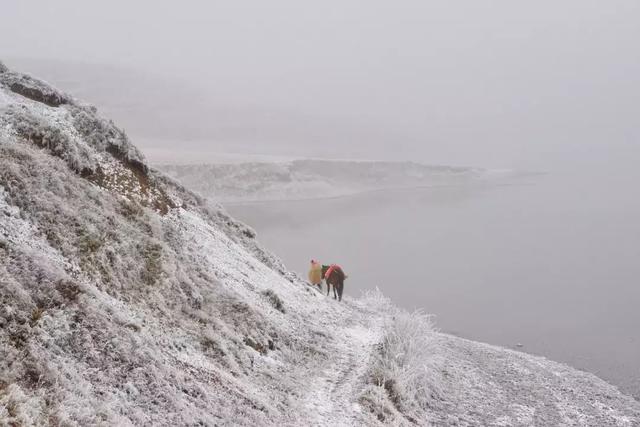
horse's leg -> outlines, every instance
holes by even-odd
[[[330,291],[331,287],[330,282],[327,280],[325,280],[325,282],[327,286],[327,296],[329,296]]]
[[[333,286],[334,299],[337,299],[337,294],[336,289],[338,285],[338,283],[334,283]]]
[[[338,285],[338,289],[339,301],[341,301],[343,292],[344,284],[343,280],[342,282],[341,280]]]

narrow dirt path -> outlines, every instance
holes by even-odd
[[[303,401],[302,408],[306,418],[303,418],[308,425],[315,426],[350,426],[359,424],[360,416],[362,409],[357,401],[366,383],[366,376],[376,344],[381,341],[383,318],[373,319],[368,316],[358,316],[359,310],[342,310],[337,313],[331,313],[326,326],[334,329],[336,340],[330,352],[331,357],[323,362],[323,368],[318,371],[315,377],[309,379],[308,392]]]

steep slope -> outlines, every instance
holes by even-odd
[[[4,413],[0,412],[0,419],[14,418],[27,424],[74,421],[82,425],[104,422],[116,424],[129,423],[208,424],[227,421],[252,424],[289,416],[283,409],[292,394],[301,393],[296,370],[308,368],[292,361],[313,362],[314,357],[301,358],[301,354],[322,354],[323,341],[331,339],[321,331],[321,320],[304,301],[320,299],[317,293],[306,288],[253,240],[253,232],[179,186],[149,170],[142,157],[119,129],[96,115],[95,111],[31,78],[6,72],[2,73],[0,169],[1,257],[0,265],[2,313],[0,400]],[[40,92],[53,94],[66,102],[50,105],[41,103]],[[20,80],[32,96],[26,97],[11,84]],[[281,298],[285,299],[284,313],[273,306]]]
[[[590,425],[635,425],[640,418],[640,404],[595,377],[549,361],[435,333],[423,316],[403,314],[378,295],[335,303],[286,270],[279,260],[256,243],[254,231],[151,167],[122,131],[97,114],[96,110],[34,78],[12,72],[0,66],[0,425],[356,425],[360,424],[527,425],[533,420]]]

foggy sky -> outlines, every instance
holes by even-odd
[[[581,161],[594,164],[638,157],[639,136],[638,119],[640,96],[640,4],[636,1],[437,1],[325,1],[321,2],[281,1],[124,1],[92,2],[80,0],[35,1],[3,0],[0,6],[0,56],[56,59],[117,66],[140,71],[197,87],[201,96],[212,98],[218,107],[272,111],[291,116],[291,133],[300,147],[316,154],[319,142],[294,126],[298,117],[309,117],[327,127],[321,138],[340,140],[359,147],[371,146],[370,157],[417,158],[435,163],[541,168],[548,163]],[[369,130],[366,137],[345,136],[342,128],[351,126]],[[340,149],[327,143],[330,158]],[[261,151],[268,151],[269,141],[262,141]]]

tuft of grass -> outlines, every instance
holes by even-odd
[[[250,337],[245,337],[243,341],[245,345],[246,345],[252,348],[258,352],[264,356],[267,352],[268,347],[262,344],[257,342]]]
[[[442,393],[438,381],[438,376],[434,374],[438,369],[435,362],[430,356],[430,349],[432,345],[435,331],[432,317],[419,311],[410,313],[406,312],[396,313],[392,322],[388,325],[377,354],[374,360],[371,375],[372,382],[386,393],[388,399],[398,412],[402,414],[407,421],[415,423],[417,419],[421,419],[425,410],[436,405],[441,398]]]
[[[396,308],[388,297],[387,298],[377,286],[374,290],[369,290],[363,291],[360,300],[368,307],[380,313],[394,314],[396,312]]]
[[[142,207],[138,202],[127,199],[122,199],[120,202],[120,212],[126,219],[132,220],[140,217],[143,215],[143,211]]]
[[[219,358],[223,358],[226,354],[223,348],[213,336],[204,336],[201,340],[201,346],[205,351],[209,351]]]
[[[283,313],[285,313],[284,303],[282,301],[278,295],[272,290],[269,289],[262,292],[262,296],[263,294],[269,301],[273,306],[274,308]]]
[[[397,413],[389,402],[384,390],[378,387],[369,386],[358,400],[362,407],[369,411],[379,422],[386,423],[390,425],[397,424],[395,414]]]
[[[41,307],[37,307],[33,310],[32,310],[30,322],[30,326],[32,327],[36,325],[37,323],[42,317],[45,311],[45,308]]]
[[[88,233],[82,235],[79,240],[78,245],[80,250],[82,254],[87,255],[94,254],[103,246],[104,242],[103,238],[101,236],[94,234]]]
[[[79,285],[75,282],[68,280],[64,280],[60,279],[56,284],[56,289],[61,296],[68,302],[75,302],[82,291]]]
[[[163,251],[162,246],[158,243],[149,243],[144,250],[144,255],[145,267],[142,273],[142,278],[145,284],[150,285],[154,285],[160,282],[162,274],[162,255]]]

